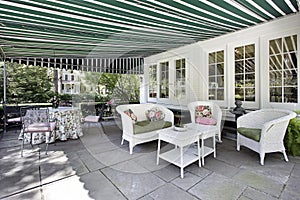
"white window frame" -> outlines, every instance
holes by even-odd
[[[186,99],[187,93],[187,86],[186,88],[187,82],[187,59],[185,58],[175,58],[174,61],[174,98],[179,100],[184,99]],[[185,76],[183,80],[182,78],[183,84],[180,86],[178,86],[177,79],[177,72],[176,63],[179,59],[182,62],[181,60],[185,60],[184,72]],[[178,91],[180,87],[181,88],[184,87],[185,93],[183,96],[178,96],[177,91],[177,89]],[[180,67],[180,71],[182,74],[182,64]]]
[[[226,92],[227,84],[227,73],[226,56],[227,58],[226,54],[227,52],[225,48],[220,48],[222,49],[215,49],[208,52],[207,51],[206,57],[207,63],[206,61],[207,77],[207,100],[215,102],[219,105],[221,106],[225,106],[227,99],[227,90]],[[224,72],[224,87],[223,85],[224,91],[224,99],[222,100],[216,99],[209,99],[209,91],[210,87],[209,76],[209,54],[212,53],[221,52],[219,51],[223,51],[224,53]]]
[[[281,69],[279,70],[271,71],[275,72],[277,71],[281,73],[282,79],[281,78],[281,83],[280,87],[283,93],[282,92],[282,96],[284,96],[284,88],[288,86],[283,83],[284,79],[284,72],[288,70],[284,69],[283,60],[284,62],[284,57],[283,57],[285,53],[284,52],[280,52],[276,54],[271,54],[270,56],[270,51],[269,54],[269,63],[268,67],[269,75],[269,98],[270,96],[270,88],[271,90],[270,83],[270,71],[271,73],[270,66],[270,57],[271,55],[274,56],[278,55],[282,56],[281,64]],[[284,39],[287,36],[282,36],[284,37],[280,37],[269,40],[269,43],[271,40],[282,39],[281,44],[280,44],[281,46]],[[299,75],[297,75],[297,92],[298,94],[299,86]],[[281,101],[277,102],[271,102],[271,98],[269,99],[270,103],[285,103],[283,98]],[[289,103],[299,103],[299,97],[297,93],[297,102],[286,102]],[[299,74],[299,67],[296,63],[297,70],[297,74]],[[300,52],[299,51],[299,48],[297,45],[296,53]],[[299,39],[297,35],[297,34],[295,34],[297,39],[296,38],[297,43]],[[291,35],[289,36],[293,36],[295,35]],[[270,46],[268,46],[269,48],[270,50]]]
[[[159,91],[157,95],[158,95],[157,98],[163,101],[165,100],[169,100],[171,96],[170,89],[170,63],[172,63],[168,60],[163,60],[165,61],[160,61],[158,64],[158,91]],[[162,83],[162,69],[161,64],[164,63],[168,63],[168,71],[167,69],[168,73],[168,97],[166,98],[161,98],[161,91],[160,87]]]
[[[232,66],[233,67],[228,67],[228,71],[227,69],[228,74],[227,78],[228,84],[227,93],[228,91],[228,107],[235,107],[235,52],[234,52],[236,47],[246,46],[249,45],[254,44],[255,48],[255,101],[242,101],[243,103],[242,107],[249,109],[258,109],[260,106],[260,66],[260,61],[259,57],[260,49],[259,40],[256,36],[255,38],[250,38],[247,40],[240,41],[228,44],[227,50],[228,54],[227,56],[228,58],[228,66]]]
[[[149,79],[148,95],[147,98],[150,100],[156,100],[158,97],[158,85],[159,87],[158,78],[158,64],[156,63],[154,64],[149,65],[148,71]],[[151,76],[152,74],[150,72],[150,68],[155,66],[156,68],[156,97],[150,97],[150,92],[151,80]]]
[[[299,72],[300,66],[300,28],[298,27],[294,29],[282,32],[274,33],[269,34],[262,37],[261,36],[260,45],[260,50],[261,66],[266,66],[263,68],[261,68],[261,107],[268,108],[276,108],[294,110],[299,110],[300,106],[300,76]],[[298,94],[297,92],[298,98],[298,103],[286,103],[270,102],[270,98],[269,79],[270,79],[269,74],[269,41],[280,37],[282,38],[285,37],[290,36],[293,35],[297,35],[297,51],[298,51],[297,55],[298,75]]]

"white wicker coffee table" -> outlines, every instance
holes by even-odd
[[[214,152],[214,157],[216,157],[215,144],[215,135],[216,127],[211,126],[188,124],[187,126],[187,130],[182,132],[174,130],[174,127],[172,127],[158,131],[159,136],[158,140],[157,161],[158,166],[160,158],[169,162],[179,167],[181,171],[181,178],[184,178],[183,168],[193,163],[198,160],[199,167],[201,167],[201,158],[204,166],[204,157]],[[169,151],[160,154],[161,140],[175,145],[175,148]],[[211,137],[213,138],[213,147],[208,147],[204,145],[204,140]],[[199,138],[201,141],[201,149],[200,147]],[[198,145],[194,145],[195,142]]]

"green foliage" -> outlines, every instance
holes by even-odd
[[[54,96],[52,79],[53,77],[53,73],[49,73],[47,68],[40,67],[36,66],[31,66],[33,65],[28,66],[21,64],[16,63],[12,63],[6,62],[7,78],[7,103],[21,103],[25,102],[28,103],[32,103],[49,102],[52,97]],[[1,93],[0,93],[2,102],[3,100],[3,83],[0,87]],[[0,77],[3,81],[3,72]]]
[[[112,95],[113,91],[117,84],[119,78],[120,79],[122,75],[118,74],[112,74],[106,73],[102,73],[99,77],[99,85],[105,85],[108,93],[108,95]]]
[[[69,101],[67,100],[71,101],[72,99],[72,95],[68,94],[60,94],[59,97],[60,100],[65,101]]]
[[[125,102],[137,102],[139,101],[140,89],[139,76],[135,75],[125,74],[112,74],[104,73],[100,75],[99,80],[99,84],[101,85],[105,85],[108,93],[107,99],[114,99],[118,101]]]
[[[287,130],[284,140],[285,146],[287,150],[288,154],[290,154],[294,156],[299,156],[300,154],[300,119],[298,118],[294,118],[290,120]],[[300,111],[296,111],[294,112],[299,113]]]

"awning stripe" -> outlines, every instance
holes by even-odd
[[[230,0],[216,1],[194,0],[159,0],[79,0],[22,0],[6,1],[2,0],[0,4],[0,46],[8,57],[25,55],[31,57],[57,56],[81,57],[90,56],[104,57],[109,55],[113,57],[134,55],[140,57],[147,56],[188,44],[213,38],[283,16],[298,12],[298,0],[268,0],[264,1],[256,0]]]

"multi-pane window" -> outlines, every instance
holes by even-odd
[[[153,65],[149,67],[149,95],[150,98],[156,98],[157,96],[157,65]]]
[[[235,98],[236,100],[247,101],[255,101],[255,45],[253,44],[249,44],[251,45],[242,46],[235,48]]]
[[[178,97],[184,97],[186,94],[186,79],[185,81],[186,73],[186,62],[184,58],[175,61],[176,75],[175,79],[176,83],[175,91],[175,96]]]
[[[209,53],[209,99],[212,100],[224,100],[224,50],[221,51]]]
[[[169,62],[163,62],[161,63],[160,64],[160,88],[159,86],[160,92],[159,91],[160,96],[158,97],[163,98],[169,98]]]
[[[272,40],[269,41],[269,78],[270,98],[270,102],[291,103],[297,103],[298,95],[297,96],[298,86],[298,81],[297,52],[297,35],[292,35],[294,36],[289,36]]]

